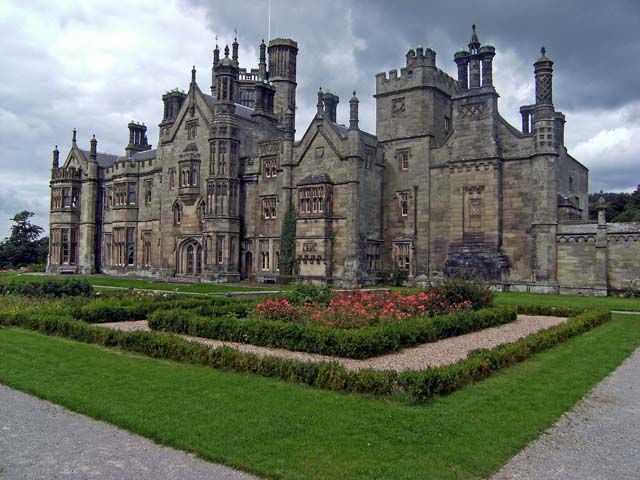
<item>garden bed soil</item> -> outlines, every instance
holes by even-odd
[[[338,361],[346,370],[353,371],[367,369],[401,371],[416,371],[452,364],[467,357],[470,352],[477,349],[490,349],[503,344],[510,343],[540,331],[564,323],[568,318],[554,316],[518,315],[517,320],[506,324],[405,349],[398,352],[360,360],[263,347],[240,343],[215,340],[185,335],[178,336],[215,348],[226,346],[247,353],[310,362],[325,362]],[[99,326],[124,331],[150,331],[146,320],[139,321],[104,323]]]

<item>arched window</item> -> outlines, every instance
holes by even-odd
[[[179,225],[181,224],[183,212],[181,204],[177,203],[174,207],[174,223],[175,225]]]
[[[187,260],[187,274],[192,275],[194,274],[194,264],[195,260],[194,255],[194,247],[191,245],[189,245],[186,252]]]

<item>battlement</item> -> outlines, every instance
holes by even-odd
[[[397,69],[392,70],[387,73],[381,72],[376,75],[376,96],[381,95],[390,94],[402,90],[420,87],[435,87],[451,95],[455,93],[457,85],[457,81],[445,72],[435,66],[435,51],[434,53],[434,64],[428,64],[428,58],[423,54],[421,58],[417,54],[409,56],[407,62],[409,66],[401,68],[399,75]]]

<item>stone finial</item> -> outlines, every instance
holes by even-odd
[[[323,92],[321,86],[317,94],[317,115],[323,115],[324,109]]]
[[[229,47],[230,46],[226,45],[224,51],[225,57],[228,58],[229,56]]]
[[[196,70],[195,65],[192,66],[191,75],[191,83],[195,84],[196,82]]]
[[[472,53],[476,53],[477,49],[481,46],[478,36],[476,32],[476,26],[474,23],[472,26],[472,35],[471,40],[468,46]]]
[[[233,41],[232,46],[232,59],[233,61],[237,66],[238,62],[238,54],[239,44],[237,40],[237,28],[235,31],[234,43]]]
[[[214,49],[213,52],[213,61],[214,65],[217,65],[219,62],[220,52],[218,44],[217,45],[217,41]]]
[[[97,156],[97,141],[94,133],[90,142],[90,157],[92,160],[96,160]]]
[[[546,56],[546,48],[543,46],[541,49],[541,56],[544,57]]]
[[[58,147],[56,144],[55,147],[52,153],[53,154],[52,163],[53,168],[58,168],[59,166],[59,152]]]
[[[75,127],[73,130],[72,139],[72,143],[75,144],[76,144],[77,138],[77,131]]]
[[[359,122],[358,107],[359,101],[356,95],[356,91],[354,89],[352,98],[350,100],[350,120],[349,129],[359,129]]]

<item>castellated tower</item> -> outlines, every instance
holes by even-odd
[[[272,82],[276,89],[273,107],[273,111],[278,118],[283,118],[288,111],[294,115],[293,122],[295,125],[296,91],[297,84],[296,79],[297,57],[298,49],[297,42],[290,39],[284,39],[278,38],[270,41],[268,47],[268,52],[269,62],[268,73],[270,82]]]
[[[206,240],[205,251],[210,252],[216,257],[213,262],[206,262],[204,274],[209,280],[221,282],[240,281],[239,266],[240,233],[239,200],[240,185],[239,174],[239,154],[240,144],[239,125],[235,117],[238,94],[239,67],[238,62],[238,43],[234,40],[233,49],[233,56],[229,59],[229,47],[225,47],[224,58],[214,65],[216,102],[214,109],[215,116],[211,127],[210,150],[210,161],[208,171],[206,193],[206,214],[204,231]]]

